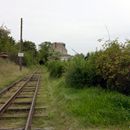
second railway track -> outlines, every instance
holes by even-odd
[[[38,89],[40,81],[40,74],[37,72],[35,72],[31,75],[27,76],[24,78],[14,83],[8,87],[4,89],[0,93],[0,130],[7,130],[18,129],[27,130],[31,130],[31,126],[33,115],[34,117],[34,109],[37,109],[35,106],[36,97],[38,93]],[[41,108],[37,108],[39,109]]]

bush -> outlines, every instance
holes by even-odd
[[[51,62],[48,63],[48,68],[50,72],[50,76],[55,77],[59,77],[64,73],[62,72],[66,71],[65,75],[65,79],[66,83],[72,87],[78,88],[82,88],[86,86],[97,86],[99,85],[106,89],[115,90],[126,94],[130,94],[130,44],[129,46],[130,41],[128,41],[124,44],[121,44],[116,40],[113,41],[104,43],[104,49],[97,52],[89,54],[85,57],[82,55],[78,55],[69,61],[68,61],[66,65],[62,65],[66,62],[55,61]]]
[[[78,88],[83,88],[84,86],[88,86],[99,85],[106,89],[115,90],[126,94],[130,94],[130,46],[127,44],[129,41],[125,44],[121,44],[116,40],[110,42],[106,42],[104,47],[103,50],[87,55],[88,56],[84,58],[83,56],[75,56],[75,58],[69,62],[66,71],[67,71],[65,77],[67,84],[68,84],[73,87]]]
[[[57,77],[57,78],[62,76],[62,75],[64,72],[64,62],[58,61],[51,61],[47,63],[48,70],[49,70],[51,78],[52,77]]]
[[[68,63],[66,70],[67,71],[65,75],[66,83],[73,87],[78,88],[82,88],[87,85],[90,86],[88,85],[93,85],[95,82],[96,73],[95,72],[95,65],[93,64],[90,63],[92,62],[87,61],[82,57],[75,57],[73,60]]]
[[[127,94],[130,93],[130,67],[129,69],[130,63],[130,48],[127,47],[129,46],[119,44],[117,40],[115,40],[110,43],[106,43],[104,50],[97,53],[96,64],[97,72],[100,76],[101,74],[103,78],[106,82],[106,85],[108,89],[115,90],[122,92]]]

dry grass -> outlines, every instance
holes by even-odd
[[[19,78],[28,73],[29,73],[29,69],[25,68],[24,67],[21,73],[19,70],[19,66],[14,63],[13,63],[8,60],[6,60],[0,59],[0,89],[14,81]]]

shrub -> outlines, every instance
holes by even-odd
[[[99,85],[106,89],[109,89],[118,91],[126,94],[130,94],[130,46],[127,44],[129,41],[125,44],[120,44],[117,40],[113,40],[115,41],[107,42],[103,45],[105,45],[103,49],[97,52],[89,54],[88,56],[84,58],[83,56],[75,56],[75,58],[69,62],[67,67],[66,68],[66,72],[67,70],[65,77],[67,84],[68,84],[73,87],[80,88],[84,87],[85,86],[96,85],[94,86]]]
[[[61,77],[61,76],[64,72],[64,62],[58,61],[51,61],[47,63],[48,70],[49,70],[51,78],[52,77]]]
[[[98,52],[96,62],[97,73],[100,75],[102,75],[103,79],[106,80],[107,85],[106,83],[108,89],[117,90],[124,93],[130,93],[130,74],[129,76],[130,70],[129,66],[130,64],[130,47],[128,50],[128,46],[119,44],[117,40],[115,40],[110,43],[106,43],[104,50],[105,51],[102,51]]]
[[[85,60],[84,58],[80,57],[75,57],[73,60],[68,63],[66,70],[67,71],[65,75],[66,83],[73,87],[77,88],[81,88],[87,85],[90,86],[88,85],[92,85],[96,82],[94,82],[96,76],[95,69],[95,68],[94,64],[91,64],[91,62]]]

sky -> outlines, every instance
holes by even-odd
[[[4,25],[10,29],[12,35],[17,42],[19,40],[20,24],[20,18],[23,17],[23,39],[32,41],[36,43],[37,45],[45,41],[56,42],[62,42],[66,43],[66,46],[69,54],[75,54],[74,50],[79,53],[87,54],[87,52],[91,52],[101,48],[102,43],[98,42],[98,39],[102,39],[105,41],[109,39],[113,40],[119,37],[119,41],[125,41],[125,39],[130,39],[130,0],[0,0],[0,25]],[[108,34],[109,31],[109,36]]]

